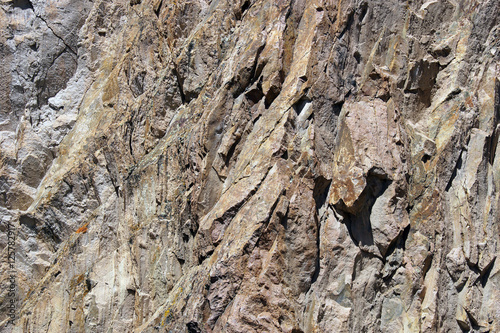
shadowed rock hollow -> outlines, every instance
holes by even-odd
[[[500,172],[499,141],[500,125],[500,2],[496,0],[403,1],[327,0],[93,0],[0,0],[0,247],[7,256],[7,224],[16,226],[17,320],[1,332],[289,332],[500,332]],[[7,321],[7,287],[0,292],[0,320],[3,328]],[[2,284],[7,283],[7,261],[2,259]]]

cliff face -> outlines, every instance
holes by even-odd
[[[18,319],[1,332],[500,332],[500,188],[499,125],[500,113],[500,2],[496,0],[413,1],[317,0],[141,0],[0,0],[0,188],[0,246],[7,257],[7,225],[16,226],[16,302]],[[7,324],[9,263],[2,258],[1,322]]]

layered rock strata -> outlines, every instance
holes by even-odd
[[[16,325],[8,325],[8,261],[2,260],[0,307],[2,332],[453,332],[500,332],[500,180],[500,154],[497,150],[500,131],[500,3],[496,0],[403,1],[327,0],[113,0],[0,0],[0,248],[7,257],[7,227],[16,227]]]

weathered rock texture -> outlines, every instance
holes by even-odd
[[[0,181],[1,247],[5,258],[6,226],[9,222],[17,227],[18,318],[15,327],[2,328],[2,332],[455,332],[500,332],[500,157],[497,149],[500,131],[500,2],[496,0],[403,1],[389,0],[114,0],[0,0]],[[1,320],[6,323],[6,288],[1,292]]]

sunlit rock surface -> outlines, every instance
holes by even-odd
[[[500,133],[500,2],[496,0],[389,1],[375,0],[183,0],[0,0],[0,247],[2,251],[1,332],[292,332],[500,332],[500,154],[497,149]],[[17,325],[7,327],[7,234],[7,224],[16,226]]]

